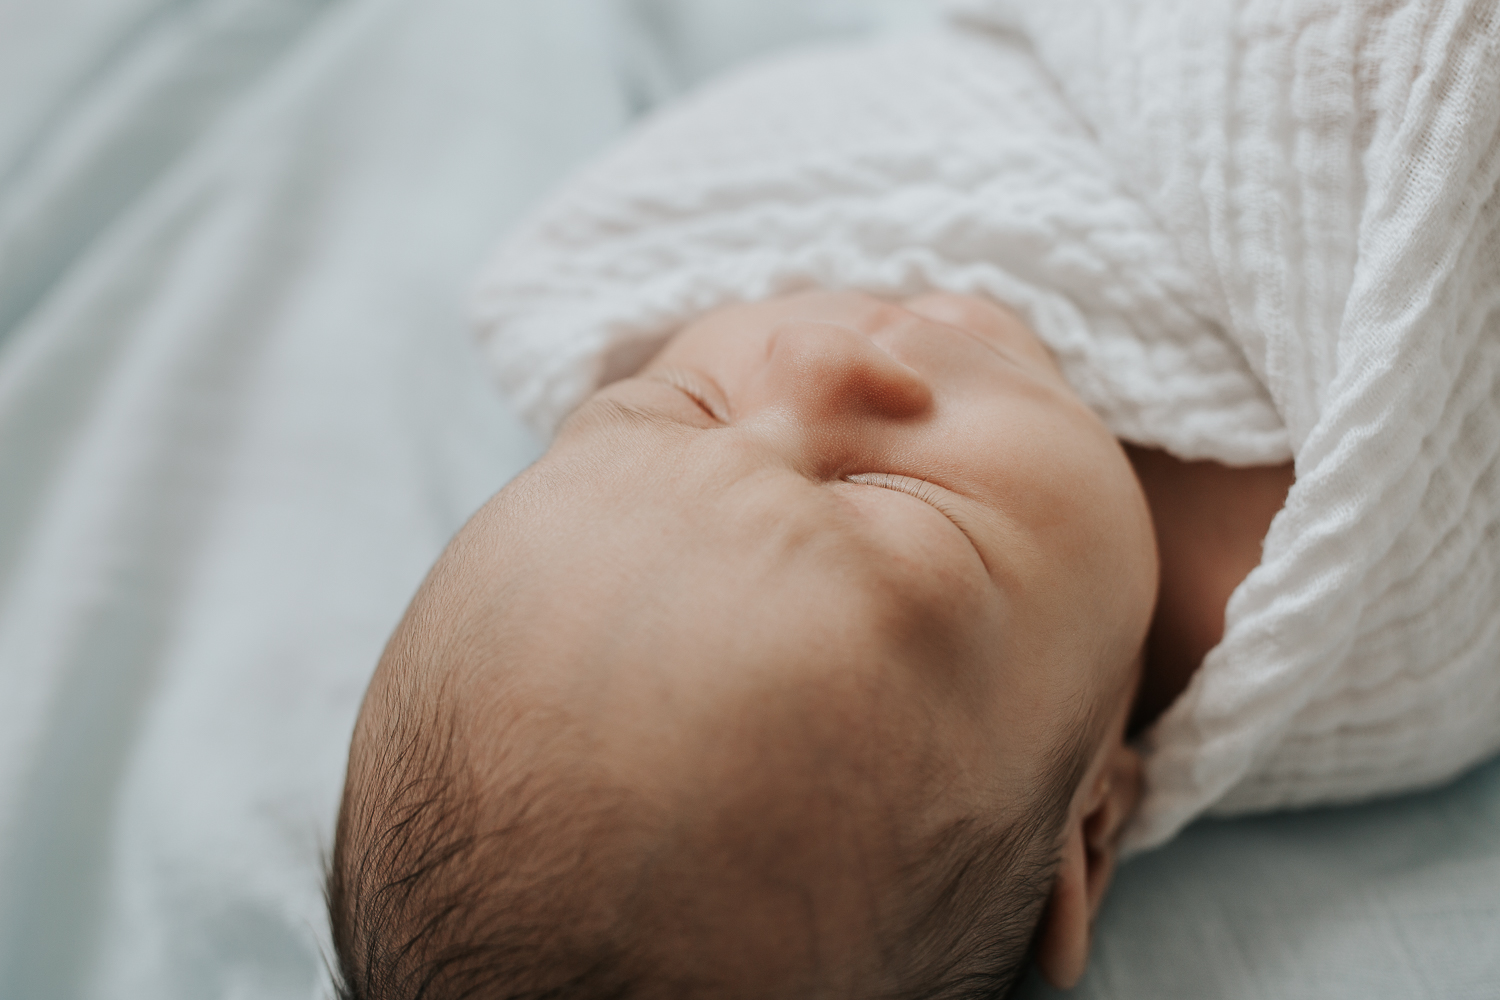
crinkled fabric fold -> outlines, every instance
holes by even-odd
[[[1491,3],[1177,0],[1014,2],[956,3],[948,30],[909,39],[802,53],[734,76],[656,116],[610,155],[573,179],[504,242],[481,276],[473,301],[485,359],[522,414],[546,434],[595,387],[633,371],[674,329],[713,307],[819,285],[905,296],[934,288],[989,296],[1020,309],[1056,354],[1069,380],[1120,437],[1187,457],[1247,465],[1296,459],[1297,481],[1266,539],[1263,561],[1230,599],[1224,636],[1186,692],[1146,737],[1148,794],[1127,839],[1133,850],[1161,843],[1196,816],[1355,800],[1439,783],[1500,748],[1500,9]]]

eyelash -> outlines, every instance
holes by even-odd
[[[862,473],[845,477],[847,481],[870,485],[905,493],[933,506],[946,514],[945,503],[940,490],[927,480],[897,475],[892,473],[876,472],[878,473]]]
[[[931,506],[946,517],[968,540],[975,552],[988,570],[988,564],[969,530],[965,527],[959,511],[948,501],[941,488],[926,480],[889,473],[862,473],[844,477],[846,481],[905,493]]]
[[[698,394],[680,385],[676,387],[706,415],[717,423],[723,424],[723,420],[713,410]]]
[[[658,373],[652,380],[674,389],[691,402],[705,415],[717,424],[724,425],[726,421],[706,400],[700,391],[693,386],[694,378],[674,369],[669,369]]]

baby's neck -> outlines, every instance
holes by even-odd
[[[1263,541],[1273,518],[1282,507],[1294,478],[1293,465],[1230,468],[1211,461],[1183,462],[1162,451],[1126,445],[1126,450],[1145,493],[1152,515],[1160,557],[1161,579],[1157,606],[1147,642],[1145,669],[1132,722],[1133,732],[1148,726],[1182,693],[1205,656],[1222,639],[1225,607],[1234,589],[1260,563]]]

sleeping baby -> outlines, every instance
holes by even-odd
[[[414,602],[381,663],[355,735],[340,846],[370,868],[337,885],[356,996],[433,976],[440,995],[796,997],[969,996],[1003,992],[1021,969],[1044,909],[1037,959],[1053,982],[1070,985],[1083,971],[1090,921],[1111,872],[1118,835],[1139,794],[1139,759],[1124,741],[1159,576],[1150,509],[1124,450],[1075,394],[1024,322],[982,300],[936,293],[895,305],[853,293],[815,293],[715,311],[681,331],[643,371],[600,390],[566,422],[546,456],[496,496],[455,539]],[[1230,537],[1253,553],[1282,496],[1252,489],[1213,511],[1222,532],[1188,569],[1244,576]],[[1179,645],[1216,626],[1185,613],[1156,630]],[[1171,501],[1187,509],[1210,496],[1200,487]],[[1201,576],[1176,590],[1197,594],[1218,582]],[[1220,469],[1221,475],[1265,480],[1267,471]]]
[[[488,503],[454,539],[411,604],[372,680],[353,738],[329,886],[335,945],[347,997],[1003,997],[1032,958],[1056,986],[1076,982],[1117,852],[1159,844],[1196,815],[1352,800],[1443,781],[1500,746],[1500,294],[1500,89],[1492,59],[1500,23],[1435,8],[1426,32],[1353,4],[1313,19],[1295,3],[1249,27],[1215,3],[1076,3],[975,3],[932,37],[813,53],[738,76],[660,116],[567,186],[504,244],[479,285],[484,354],[520,411],[553,440],[547,454]]]

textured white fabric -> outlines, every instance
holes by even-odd
[[[960,5],[951,29],[899,42],[806,53],[728,80],[663,114],[567,186],[504,243],[481,277],[474,305],[488,362],[525,415],[545,433],[596,386],[626,373],[683,321],[714,306],[820,284],[904,295],[932,288],[986,294],[1019,307],[1058,356],[1068,377],[1120,437],[1230,464],[1296,460],[1297,482],[1266,540],[1263,561],[1229,601],[1225,639],[1147,739],[1149,795],[1129,837],[1134,848],[1160,843],[1196,815],[1351,800],[1440,782],[1500,748],[1500,206],[1500,9],[1491,3],[1183,0],[978,2]]]

